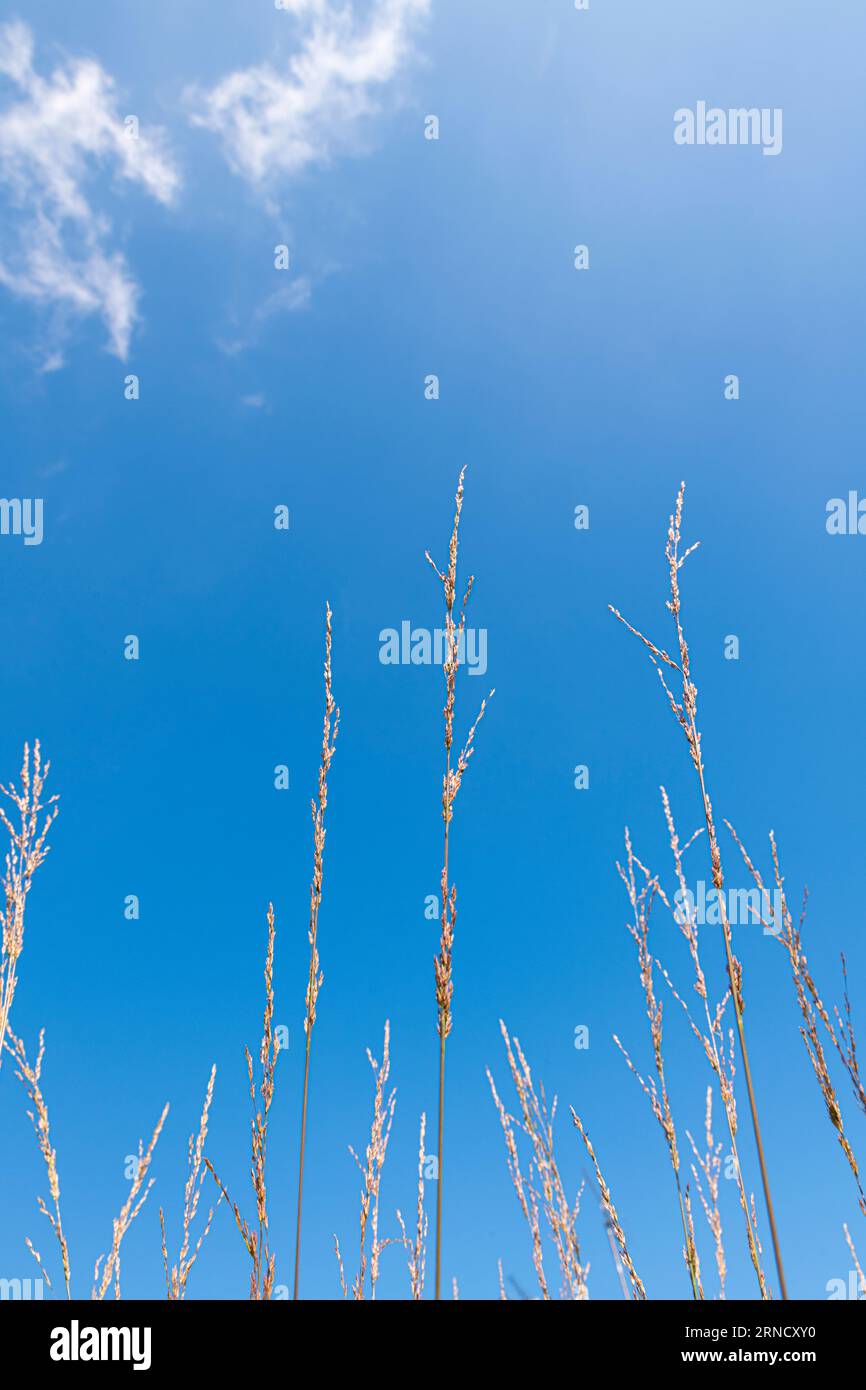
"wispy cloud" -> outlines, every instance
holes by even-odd
[[[190,92],[193,123],[219,135],[229,167],[262,189],[357,147],[365,120],[377,111],[383,90],[399,73],[412,53],[412,41],[419,21],[430,9],[430,0],[373,0],[360,20],[352,4],[329,0],[286,0],[282,7],[296,16],[301,26],[299,46],[285,64],[264,63],[232,72],[210,90]]]
[[[94,173],[105,166],[122,179],[138,185],[164,205],[170,203],[180,184],[179,174],[166,149],[163,133],[157,129],[132,135],[118,110],[113,80],[96,60],[67,58],[45,78],[34,69],[34,42],[31,30],[21,20],[0,25],[0,72],[15,89],[0,107],[0,182],[8,193],[0,242],[0,282],[15,294],[44,306],[55,315],[55,327],[72,317],[99,314],[107,326],[109,349],[122,359],[127,355],[140,292],[121,252],[110,247],[111,223],[95,204],[90,186]],[[48,355],[52,366],[58,365],[56,342]]]
[[[277,315],[299,312],[309,308],[311,296],[311,283],[308,277],[300,276],[272,292],[245,317],[245,326],[235,338],[218,340],[218,345],[226,355],[232,356],[254,345],[258,340],[264,326]]]

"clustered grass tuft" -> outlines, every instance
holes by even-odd
[[[727,912],[722,854],[708,782],[689,647],[684,626],[681,572],[698,545],[682,544],[683,484],[669,520],[665,552],[674,656],[611,608],[613,615],[644,646],[685,741],[696,779],[702,823],[682,842],[667,791],[661,787],[661,806],[673,861],[675,896],[637,854],[626,828],[624,862],[616,865],[629,902],[628,930],[634,941],[652,1065],[639,1064],[617,1035],[612,1038],[644,1094],[663,1138],[673,1177],[677,1229],[691,1298],[706,1298],[694,1213],[702,1211],[712,1250],[719,1298],[727,1297],[730,1227],[723,1227],[720,1180],[725,1146],[741,1212],[746,1248],[762,1299],[773,1296],[764,1265],[755,1196],[747,1184],[738,1138],[737,1086],[745,1086],[779,1292],[788,1297],[746,1036],[743,971]],[[230,1196],[205,1150],[217,1072],[211,1068],[197,1133],[190,1135],[178,1255],[170,1261],[164,1209],[158,1211],[167,1299],[182,1302],[221,1201],[226,1200],[250,1262],[249,1297],[265,1301],[274,1297],[278,1252],[272,1247],[268,1203],[268,1141],[280,1045],[274,1022],[275,912],[268,905],[263,1028],[257,1063],[245,1048],[250,1101],[251,1178],[256,1214],[249,1221]],[[530,1237],[530,1253],[541,1299],[588,1300],[590,1271],[578,1234],[583,1184],[570,1196],[555,1142],[556,1096],[549,1106],[543,1084],[534,1077],[520,1043],[500,1024],[516,1106],[513,1114],[486,1071],[505,1144],[507,1170]],[[49,767],[38,744],[24,746],[20,786],[0,787],[12,810],[0,806],[0,822],[8,833],[0,963],[0,1062],[8,1053],[33,1109],[28,1110],[47,1175],[50,1200],[36,1199],[57,1241],[66,1298],[72,1298],[72,1266],[61,1214],[59,1171],[42,1084],[44,1031],[33,1062],[10,1023],[33,878],[48,854],[47,835],[57,815],[57,796],[44,797]],[[446,637],[439,950],[435,960],[436,1029],[439,1042],[434,1298],[441,1299],[446,1043],[454,1022],[454,947],[458,906],[450,835],[456,801],[489,695],[455,757],[458,670],[472,576],[457,607],[460,527],[466,469],[459,474],[447,566],[442,570],[425,554],[443,588]],[[808,1061],[855,1189],[858,1209],[866,1216],[861,1170],[843,1114],[836,1077],[846,1079],[856,1107],[866,1116],[866,1087],[861,1076],[846,960],[842,955],[842,1006],[826,1007],[802,946],[808,893],[797,915],[790,908],[775,837],[770,831],[769,853],[776,905],[754,915],[785,951]],[[363,1158],[349,1148],[361,1175],[357,1271],[348,1282],[338,1239],[334,1237],[340,1287],[345,1299],[375,1301],[383,1254],[392,1244],[403,1249],[412,1301],[425,1298],[428,1227],[425,1201],[427,1113],[420,1120],[414,1228],[410,1232],[399,1208],[393,1234],[381,1232],[382,1180],[396,1109],[396,1090],[390,1087],[391,1036],[386,1020],[381,1062],[367,1052],[374,1083],[372,1122]],[[318,953],[329,779],[340,719],[331,688],[332,612],[326,605],[323,732],[316,798],[312,799],[313,863],[307,931],[310,953],[304,1016],[305,1043],[294,1260],[294,1298],[299,1296],[301,1229],[313,1035],[323,977]],[[702,1146],[685,1130],[692,1157],[685,1167],[665,1058],[665,1012],[662,994],[674,1001],[708,1068]],[[169,1111],[166,1103],[146,1148],[141,1141],[125,1201],[113,1223],[111,1248],[95,1262],[92,1298],[121,1297],[121,1247],[152,1189],[151,1163]],[[571,1116],[593,1171],[606,1233],[624,1297],[642,1301],[648,1296],[587,1128],[572,1105]],[[686,885],[686,858],[707,851],[720,911],[724,977],[715,985]],[[677,983],[678,970],[655,955],[653,919],[661,912],[670,916],[685,947],[691,992]],[[765,905],[771,903],[764,878],[729,820],[723,821]],[[198,1218],[207,1173],[218,1188],[216,1203]],[[848,1224],[842,1228],[865,1297],[866,1283]],[[716,1139],[713,1118],[715,1097],[725,1118],[726,1139]],[[28,1236],[25,1244],[52,1286],[42,1257]],[[498,1263],[498,1297],[507,1299],[501,1259]],[[459,1298],[457,1277],[452,1277],[452,1297]]]

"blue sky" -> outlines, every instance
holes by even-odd
[[[213,1061],[218,1068],[209,1153],[247,1208],[248,1110],[242,1047],[260,1037],[266,904],[277,909],[277,1017],[291,1036],[278,1070],[269,1184],[278,1282],[291,1282],[313,795],[320,739],[324,602],[334,609],[334,690],[344,718],[332,771],[306,1197],[303,1292],[338,1295],[332,1231],[353,1259],[360,1184],[346,1145],[366,1142],[372,1089],[366,1056],[390,1018],[397,1115],[383,1183],[383,1224],[414,1203],[418,1116],[436,1105],[435,924],[423,916],[440,869],[441,671],[379,662],[382,628],[440,623],[439,590],[422,554],[445,555],[458,470],[468,464],[462,555],[476,578],[469,623],[488,630],[488,673],[461,682],[462,729],[491,684],[497,689],[456,809],[453,863],[460,901],[447,1107],[445,1276],[468,1298],[497,1295],[497,1259],[523,1290],[533,1287],[529,1243],[509,1182],[485,1065],[509,1094],[497,1024],[502,1016],[561,1105],[559,1153],[573,1187],[587,1169],[566,1106],[585,1117],[650,1296],[687,1297],[675,1199],[662,1137],[610,1034],[647,1065],[646,1021],[615,861],[628,823],[639,855],[671,879],[657,786],[666,783],[685,834],[700,817],[689,755],[642,651],[607,614],[608,602],[666,644],[664,528],[681,477],[688,481],[685,536],[703,540],[684,577],[711,795],[763,862],[766,830],[775,828],[794,895],[810,884],[809,960],[828,997],[838,998],[838,951],[847,952],[855,1007],[866,980],[861,903],[864,651],[858,637],[865,540],[826,534],[827,501],[862,487],[862,53],[866,19],[847,4],[644,5],[390,0],[356,7],[155,0],[147,7],[35,0],[0,12],[27,27],[5,32],[0,97],[0,332],[4,496],[44,498],[43,544],[0,536],[6,669],[0,767],[15,778],[25,738],[41,738],[63,807],[33,893],[12,1025],[29,1040],[47,1028],[46,1085],[77,1292],[84,1295],[125,1193],[124,1160],[170,1100],[152,1196],[124,1245],[124,1292],[160,1295],[158,1204],[179,1221],[186,1149]],[[779,945],[744,927],[747,1027],[791,1293],[818,1297],[850,1268],[840,1223],[858,1221],[852,1187],[802,1047],[791,985]],[[46,1185],[12,1068],[3,1066],[1,1275],[30,1275],[25,1234],[54,1259],[34,1198]],[[677,147],[672,114],[697,102],[784,110],[784,149]],[[680,1138],[700,1131],[707,1074],[692,1037],[669,1007],[666,1056]],[[246,1296],[246,1255],[224,1210],[189,1284],[192,1296]],[[595,1296],[619,1294],[602,1225],[589,1189],[581,1227]],[[722,1192],[731,1292],[752,1296],[732,1183]],[[655,948],[687,989],[689,964],[675,929],[658,918]],[[404,1296],[408,1283],[399,1251],[384,1252],[381,1293]],[[81,61],[99,65],[99,83],[73,95]],[[841,1094],[855,1150],[863,1120]],[[121,122],[132,113],[142,129],[132,154]],[[699,1229],[707,1286],[713,1288],[711,1245]],[[721,979],[721,944],[708,930],[706,949]],[[572,268],[576,243],[590,247],[589,272]],[[140,636],[140,661],[122,659],[128,633]],[[723,659],[725,635],[740,636],[740,660]],[[277,504],[291,508],[289,532],[272,527]],[[140,921],[123,919],[127,894],[141,898]],[[290,246],[290,271],[273,269],[277,244]],[[727,374],[740,376],[740,400],[723,399]],[[274,790],[275,765],[289,766],[290,790]],[[589,790],[573,789],[575,765],[590,767]],[[440,400],[424,400],[427,374],[440,376]],[[428,114],[440,117],[440,140],[423,139]],[[140,378],[140,400],[123,398],[127,374]],[[591,508],[588,532],[572,524],[579,503]],[[576,1025],[590,1028],[590,1049],[574,1050]],[[748,1185],[759,1178],[745,1139]]]

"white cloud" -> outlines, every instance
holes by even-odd
[[[39,75],[33,66],[34,46],[32,31],[20,20],[0,25],[0,71],[17,90],[0,109],[0,181],[8,195],[0,238],[0,282],[14,293],[49,308],[62,324],[70,317],[99,314],[107,327],[110,351],[124,359],[136,319],[139,290],[121,253],[108,247],[111,223],[94,205],[87,185],[95,169],[106,166],[122,179],[138,185],[162,204],[170,203],[180,184],[179,174],[167,152],[162,132],[157,129],[132,138],[117,107],[113,80],[95,60],[70,58],[60,62],[47,78]],[[56,345],[49,358],[56,365]]]
[[[301,276],[272,292],[255,310],[254,319],[255,323],[261,323],[280,313],[287,312],[295,312],[309,307],[311,292],[311,283],[308,277]]]
[[[417,23],[430,9],[430,0],[372,0],[366,19],[359,21],[352,5],[333,0],[286,0],[282,6],[306,22],[300,46],[283,67],[266,63],[232,72],[207,92],[191,92],[193,123],[219,135],[230,167],[260,188],[355,147],[364,119],[376,112],[380,90],[397,76],[411,54],[412,37]]]
[[[245,350],[257,342],[265,324],[277,314],[302,312],[310,307],[312,285],[308,277],[300,276],[270,293],[248,316],[246,325],[239,336],[229,340],[218,340],[218,345],[226,355],[232,356]]]

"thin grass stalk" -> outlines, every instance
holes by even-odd
[[[505,1110],[488,1068],[487,1075],[505,1139],[509,1171],[518,1200],[531,1232],[533,1261],[543,1299],[550,1298],[548,1279],[544,1271],[539,1206],[543,1214],[559,1262],[564,1296],[574,1300],[585,1300],[589,1297],[587,1282],[588,1266],[582,1262],[577,1226],[582,1188],[573,1204],[568,1201],[555,1154],[554,1125],[557,1106],[556,1096],[548,1110],[543,1084],[535,1085],[529,1065],[517,1038],[510,1038],[505,1023],[499,1022],[513,1083],[520,1104],[520,1119],[516,1120]],[[532,1157],[525,1180],[522,1173],[514,1133],[516,1123],[531,1144]],[[533,1173],[537,1175],[540,1191],[536,1190]]]
[[[846,1223],[843,1223],[843,1229],[855,1267],[858,1278],[859,1290],[859,1296],[866,1299],[866,1278],[861,1267],[856,1250],[855,1246]]]
[[[649,1022],[655,1068],[659,1081],[658,1089],[652,1076],[648,1083],[634,1065],[629,1054],[615,1034],[613,1039],[649,1101],[654,1115],[664,1135],[672,1167],[684,1240],[684,1256],[694,1300],[703,1298],[700,1282],[698,1255],[683,1193],[680,1173],[681,1167],[675,1127],[672,1115],[666,1081],[662,1049],[663,1029],[663,1006],[655,997],[653,973],[653,958],[649,948],[649,919],[653,901],[658,885],[634,854],[629,831],[625,828],[626,868],[618,863],[617,868],[626,890],[632,910],[633,922],[628,924],[628,929],[637,946],[640,978],[644,989],[647,1018]],[[638,888],[635,872],[636,864],[644,874],[646,880],[642,889]]]
[[[204,1166],[204,1147],[208,1131],[209,1113],[212,1102],[216,1073],[215,1063],[211,1070],[197,1136],[190,1135],[188,1143],[188,1175],[184,1193],[182,1241],[177,1263],[169,1267],[164,1215],[162,1207],[159,1214],[162,1239],[162,1251],[168,1300],[181,1301],[185,1299],[188,1278],[210,1231],[216,1207],[210,1208],[204,1227],[193,1249],[191,1249],[192,1230],[197,1213],[206,1170]],[[221,1193],[216,1206],[223,1200]]]
[[[630,1300],[631,1296],[623,1264],[612,1223],[604,1205],[600,1199],[599,1203],[603,1222],[620,1288],[624,1299]]]
[[[686,1247],[683,1254],[690,1268],[690,1274],[693,1270],[694,1277],[697,1287],[697,1297],[703,1301],[704,1295],[700,1271],[700,1263],[697,1251],[689,1183],[687,1183],[683,1195],[683,1199],[686,1216]]]
[[[264,972],[265,998],[262,1039],[259,1053],[261,1080],[258,1087],[259,1103],[252,1059],[249,1048],[245,1047],[251,1106],[251,1156],[250,1175],[256,1202],[256,1227],[248,1223],[231,1197],[209,1158],[205,1157],[204,1162],[231,1210],[240,1234],[251,1260],[250,1300],[266,1301],[272,1298],[275,1275],[275,1255],[270,1251],[266,1177],[269,1117],[275,1091],[275,1073],[279,1050],[279,1039],[273,1027],[274,1005],[273,977],[276,929],[273,905],[269,904],[267,916],[268,926],[268,940]]]
[[[331,661],[332,633],[332,615],[330,606],[326,604],[326,628],[324,673],[325,703],[322,747],[318,778],[318,797],[311,804],[314,833],[314,869],[310,892],[310,912],[308,934],[310,949],[309,975],[305,1001],[306,1009],[304,1024],[305,1040],[305,1053],[301,1124],[293,1293],[294,1301],[299,1298],[299,1283],[304,1172],[310,1075],[312,1031],[315,1023],[318,993],[324,979],[320,969],[317,945],[319,914],[322,896],[324,851],[326,834],[325,815],[328,794],[327,777],[334,754],[339,726],[340,712],[333,699]]]
[[[426,1114],[422,1113],[420,1120],[416,1225],[414,1243],[408,1236],[405,1223],[400,1210],[396,1212],[398,1222],[401,1228],[403,1246],[406,1251],[412,1301],[422,1301],[425,1279],[426,1245],[428,1222],[424,1206],[424,1175],[425,1151]]]
[[[610,1191],[605,1181],[588,1134],[574,1109],[570,1107],[574,1124],[580,1133],[595,1172],[602,1204],[609,1221],[624,1265],[632,1285],[632,1295],[635,1300],[646,1300],[646,1292],[642,1281],[637,1273],[627,1246],[626,1238],[613,1203]]]
[[[810,971],[802,942],[809,893],[804,892],[799,921],[795,920],[788,904],[775,836],[771,830],[769,837],[779,911],[770,909],[771,923],[759,915],[759,920],[766,931],[783,944],[788,956],[797,999],[804,1024],[800,1031],[831,1122],[856,1184],[860,1211],[866,1216],[866,1200],[858,1163],[845,1128],[840,1104],[818,1028],[819,1017],[834,1044],[858,1095],[858,1081],[856,1048],[846,983],[845,993],[851,1056],[837,1037],[829,1015]],[[725,822],[759,891],[763,904],[770,901],[760,872],[751,859],[736,831],[729,822]]]
[[[152,1178],[145,1183],[156,1147],[169,1110],[170,1104],[166,1103],[154,1130],[146,1152],[140,1139],[135,1173],[131,1181],[129,1194],[118,1216],[113,1222],[113,1238],[111,1248],[107,1258],[100,1254],[95,1264],[92,1300],[103,1301],[113,1281],[116,1301],[120,1299],[120,1262],[122,1241],[146,1201],[154,1182]],[[100,1280],[100,1269],[104,1259],[104,1264]]]
[[[727,1271],[723,1240],[723,1231],[719,1203],[719,1185],[722,1163],[722,1142],[715,1143],[712,1128],[712,1087],[708,1085],[706,1095],[705,1128],[706,1153],[702,1157],[697,1146],[690,1133],[686,1131],[696,1161],[705,1179],[707,1190],[705,1194],[697,1168],[692,1164],[692,1171],[707,1223],[713,1237],[717,1270],[719,1278],[719,1298],[724,1300]]]
[[[845,1010],[845,1019],[844,1023],[837,1007],[833,1007],[840,1034],[841,1041],[834,1040],[847,1072],[856,1098],[861,1109],[866,1115],[866,1089],[860,1075],[856,1038],[853,1023],[852,1011],[848,988],[847,964],[845,954],[841,953],[841,961],[843,984],[843,995]]]
[[[680,659],[679,664],[629,624],[616,609],[611,607],[614,616],[639,638],[648,649],[675,717],[684,731],[698,779],[710,849],[713,881],[719,902],[727,968],[755,1141],[781,1294],[787,1300],[787,1290],[746,1040],[743,1018],[742,968],[733,951],[732,935],[724,894],[724,878],[712,807],[707,788],[700,733],[697,723],[697,688],[691,680],[689,650],[682,625],[679,573],[687,558],[697,547],[696,543],[680,554],[682,512],[685,487],[683,482],[679,490],[674,514],[670,517],[666,550],[670,577],[670,598],[666,604],[674,618]],[[663,666],[677,670],[682,682],[682,703],[678,702],[665,681]]]
[[[369,1275],[371,1300],[375,1301],[381,1253],[392,1241],[388,1239],[379,1241],[379,1207],[382,1175],[392,1126],[396,1099],[396,1089],[386,1092],[390,1071],[390,1024],[385,1021],[382,1063],[378,1062],[367,1048],[367,1055],[375,1080],[373,1117],[369,1142],[366,1147],[364,1163],[350,1145],[349,1150],[362,1175],[363,1183],[360,1207],[360,1239],[359,1270],[352,1286],[352,1296],[357,1301],[364,1301],[368,1267],[367,1234],[369,1228],[370,1238]],[[345,1283],[341,1262],[341,1282]]]
[[[348,1289],[346,1281],[344,1265],[338,1237],[335,1232],[333,1237],[336,1257],[338,1265],[341,1289],[344,1300],[348,1300]]]
[[[442,808],[444,827],[443,865],[440,884],[441,898],[441,929],[439,954],[435,961],[435,971],[439,1049],[437,1186],[434,1296],[437,1301],[441,1296],[442,1215],[443,1207],[445,1064],[447,1038],[451,1030],[453,989],[452,968],[453,947],[457,910],[456,886],[450,882],[449,849],[449,833],[454,801],[473,750],[474,734],[487,708],[484,700],[454,767],[452,761],[457,674],[460,663],[460,645],[464,635],[466,609],[474,582],[471,575],[464,595],[459,621],[454,616],[457,582],[459,527],[464,495],[465,466],[460,473],[455,500],[455,511],[447,569],[441,572],[427,551],[425,557],[443,586],[445,605],[445,649],[443,667],[446,689],[446,700],[444,708],[444,762]]]
[[[48,1109],[40,1086],[44,1050],[44,1030],[40,1031],[38,1051],[35,1063],[31,1065],[28,1061],[24,1044],[8,1027],[5,1048],[13,1058],[17,1067],[16,1075],[25,1087],[34,1108],[34,1112],[27,1111],[35,1132],[39,1149],[46,1167],[53,1212],[49,1210],[41,1196],[36,1198],[39,1209],[49,1222],[59,1244],[67,1300],[71,1299],[71,1272],[68,1246],[62,1223],[60,1204],[60,1187],[56,1153],[51,1143]],[[51,1284],[40,1257],[28,1238],[27,1245],[43,1272],[50,1288]]]
[[[445,1035],[440,1032],[438,1095],[438,1125],[437,1162],[438,1168],[436,1206],[436,1233],[434,1299],[438,1301],[441,1295],[441,1254],[443,1199],[443,1185],[444,1113],[445,1069]]]
[[[711,1012],[705,974],[701,963],[698,927],[690,908],[683,866],[683,855],[703,831],[697,831],[684,846],[680,844],[666,788],[661,787],[661,796],[683,908],[677,915],[659,884],[657,890],[662,900],[671,912],[687,942],[695,974],[694,989],[702,1000],[707,1029],[706,1035],[695,1023],[687,1005],[678,992],[664,967],[657,963],[673,996],[683,1009],[692,1032],[701,1044],[705,1057],[718,1080],[727,1123],[739,1199],[745,1220],[748,1248],[762,1298],[768,1300],[770,1295],[761,1261],[761,1246],[746,1191],[737,1139],[738,1123],[734,1086],[735,1065],[732,1029],[730,1040],[731,1045],[726,1057],[723,1024],[724,1013],[731,996],[730,988]]]
[[[0,1057],[1,1068],[9,1016],[18,980],[18,963],[24,943],[26,905],[34,874],[49,853],[46,836],[58,813],[57,796],[53,796],[43,803],[42,797],[51,762],[42,765],[40,743],[36,739],[31,757],[29,745],[25,743],[22,761],[20,791],[12,783],[7,787],[0,784],[0,793],[10,801],[17,812],[17,826],[12,822],[0,803],[0,821],[10,837],[10,846],[6,856],[3,887],[5,902],[0,914]]]
[[[546,1301],[551,1299],[543,1261],[543,1247],[538,1216],[538,1206],[521,1170],[513,1127],[513,1118],[507,1111],[497,1092],[493,1078],[488,1068],[487,1074],[494,1102],[498,1112],[505,1140],[509,1174],[521,1209],[530,1231],[533,1263],[542,1297]]]

